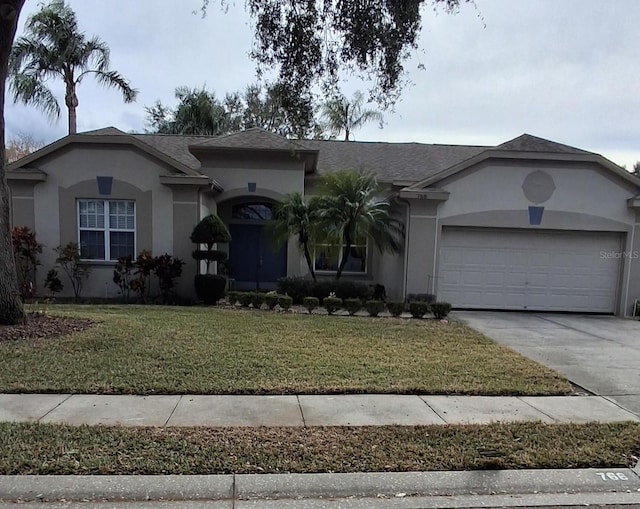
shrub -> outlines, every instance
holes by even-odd
[[[163,303],[168,304],[175,302],[174,290],[175,284],[175,279],[181,276],[182,272],[183,261],[166,253],[154,259],[154,267],[153,272],[158,278],[161,295]],[[224,285],[222,291],[224,293]]]
[[[365,303],[365,307],[369,315],[373,317],[377,316],[385,310],[385,305],[383,301],[379,300],[369,300]]]
[[[52,297],[57,293],[58,293],[63,289],[63,285],[60,279],[59,279],[57,270],[53,269],[50,269],[47,274],[44,282],[44,286],[49,292],[50,297]]]
[[[240,292],[236,291],[229,291],[228,294],[228,298],[230,305],[235,305],[238,301],[238,296]]]
[[[371,298],[371,290],[369,285],[361,282],[345,280],[338,280],[336,281],[331,281],[332,285],[331,291],[335,292],[336,297],[342,298],[343,300],[348,299],[360,299],[361,301],[365,301]]]
[[[38,254],[42,253],[42,245],[37,242],[35,233],[29,227],[14,227],[11,231],[11,237],[16,269],[17,280],[21,298],[24,300],[36,297],[36,273],[39,263]]]
[[[343,305],[349,314],[349,315],[353,315],[359,311],[362,307],[362,303],[360,299],[356,298],[348,298],[343,300]]]
[[[136,270],[134,274],[135,278],[130,283],[130,289],[137,293],[140,301],[145,303],[145,294],[149,288],[149,277],[153,271],[155,266],[155,259],[150,251],[144,250],[137,255],[135,263]]]
[[[303,299],[303,303],[304,307],[308,310],[309,314],[311,314],[313,310],[319,307],[319,301],[318,297],[310,296]]]
[[[448,315],[451,310],[451,304],[447,302],[435,302],[430,306],[432,314],[434,314],[435,318],[440,319],[444,318]]]
[[[388,312],[394,317],[398,317],[404,312],[405,308],[405,303],[401,301],[390,301],[386,304]]]
[[[252,302],[252,292],[239,292],[238,295],[238,300],[240,303],[242,307],[249,307],[249,306]]]
[[[333,313],[341,308],[343,302],[341,298],[333,296],[329,296],[323,299],[323,304],[329,315],[332,315]]]
[[[280,296],[276,293],[272,292],[270,292],[265,295],[265,303],[267,307],[269,310],[273,310],[278,303],[278,300]]]
[[[265,301],[265,294],[260,292],[253,292],[251,296],[251,302],[254,308],[256,309],[260,309],[262,305]]]
[[[304,297],[312,295],[313,291],[313,281],[302,277],[286,277],[278,279],[278,294],[288,295],[292,297],[294,303],[302,305]]]
[[[422,318],[429,310],[429,304],[424,301],[410,301],[409,304],[409,311],[413,318]]]
[[[118,258],[113,274],[113,282],[119,287],[121,295],[126,302],[129,298],[131,284],[133,277],[134,262],[131,256],[127,255]]]
[[[194,277],[195,290],[198,299],[203,301],[205,305],[215,305],[224,295],[226,284],[226,278],[223,276],[211,274],[199,274]]]
[[[287,295],[279,295],[278,300],[278,305],[285,311],[289,309],[293,303],[293,298]]]
[[[425,293],[417,293],[413,294],[407,294],[407,301],[412,302],[425,302],[429,304],[435,302],[436,298],[435,294]]]
[[[63,246],[59,246],[54,249],[58,256],[55,261],[65,273],[70,281],[74,292],[75,300],[79,301],[82,291],[84,280],[90,275],[90,267],[81,264],[80,252],[78,244],[74,242],[70,242]]]

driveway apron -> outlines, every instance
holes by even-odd
[[[576,384],[596,394],[604,396],[640,416],[640,322],[611,316],[541,313],[466,311],[455,311],[452,316],[501,344],[507,346],[532,359],[557,371]]]

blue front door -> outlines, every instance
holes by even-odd
[[[276,288],[278,279],[286,275],[287,256],[286,249],[286,243],[279,248],[273,245],[269,232],[265,225],[255,224],[230,224],[230,230],[232,241],[229,246],[229,259],[231,271],[231,277],[235,279],[235,288],[239,290],[272,290]]]

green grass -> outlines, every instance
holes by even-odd
[[[460,426],[295,428],[129,428],[0,423],[0,474],[188,474],[397,471],[462,470],[497,468],[597,468],[630,466],[640,453],[640,423],[563,425],[546,425],[538,423],[522,423]]]
[[[517,395],[563,394],[570,392],[570,385],[560,375],[499,345],[461,324],[408,319],[313,316],[254,311],[146,306],[70,306],[52,306],[50,313],[94,319],[98,324],[89,330],[53,340],[0,342],[0,392],[68,392],[81,393],[186,394],[382,393]]]

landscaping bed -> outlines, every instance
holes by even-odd
[[[0,423],[0,474],[165,474],[294,473],[392,471],[467,470],[480,469],[624,467],[634,465],[640,453],[640,423],[561,425],[547,425],[539,423],[522,423],[460,426],[288,428],[129,428]]]
[[[558,374],[500,345],[459,323],[391,318],[338,317],[262,311],[188,307],[138,306],[66,306],[50,306],[49,314],[75,320],[89,320],[94,324],[87,329],[49,341],[28,340],[0,341],[0,392],[58,392],[120,394],[283,394],[386,393],[504,395],[555,395],[572,393],[569,383]]]

